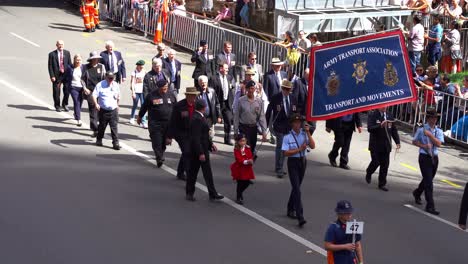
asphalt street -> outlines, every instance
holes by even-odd
[[[58,113],[53,110],[52,90],[47,71],[47,53],[55,49],[55,40],[63,39],[67,50],[87,58],[91,50],[103,50],[105,40],[113,40],[126,61],[128,75],[139,58],[147,61],[147,69],[156,49],[142,34],[132,33],[106,22],[103,30],[90,34],[82,32],[83,24],[77,8],[62,1],[48,0],[0,0],[0,90],[0,262],[6,264],[41,263],[45,264],[120,263],[206,263],[213,264],[248,263],[327,263],[322,243],[326,228],[335,218],[333,210],[338,200],[349,199],[356,209],[355,219],[365,222],[363,242],[365,263],[464,264],[468,262],[468,233],[456,228],[462,187],[468,179],[468,161],[459,155],[460,151],[447,145],[441,153],[439,171],[435,180],[435,198],[437,209],[442,212],[439,218],[429,217],[412,200],[411,192],[420,180],[416,148],[410,144],[411,136],[402,132],[402,151],[392,156],[388,180],[389,193],[378,191],[375,174],[371,186],[364,182],[365,169],[371,159],[367,149],[368,133],[354,134],[350,158],[351,171],[329,167],[327,156],[333,142],[333,136],[325,132],[323,121],[319,123],[315,138],[318,147],[308,155],[308,168],[302,189],[305,216],[308,222],[301,230],[296,222],[285,217],[290,188],[289,180],[276,178],[273,170],[274,146],[266,142],[262,147],[255,165],[256,183],[245,192],[245,207],[231,202],[235,197],[235,185],[230,176],[229,167],[233,160],[233,148],[222,144],[222,127],[218,125],[215,140],[220,151],[211,157],[216,186],[228,199],[218,203],[209,202],[201,177],[195,203],[184,201],[184,183],[175,179],[174,173],[179,157],[178,145],[168,146],[165,167],[156,168],[147,130],[129,124],[131,99],[128,83],[122,85],[119,132],[123,150],[113,151],[109,134],[104,141],[105,148],[95,146],[88,127],[76,127],[71,113]],[[176,57],[183,62],[182,70],[183,88],[192,84],[190,54],[181,50]],[[88,123],[85,101],[83,123]]]

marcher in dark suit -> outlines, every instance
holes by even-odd
[[[466,230],[466,224],[468,213],[468,182],[465,187],[461,203],[460,210],[459,219],[458,223],[461,229]]]
[[[210,50],[208,50],[208,45],[206,40],[200,40],[200,46],[193,54],[191,58],[191,62],[195,64],[195,68],[192,77],[194,80],[194,84],[198,89],[198,76],[204,75],[210,78],[215,72],[215,62],[213,56],[213,52]]]
[[[146,73],[143,80],[143,93],[145,97],[154,90],[158,89],[157,83],[160,81],[165,81],[169,83],[171,83],[171,78],[169,73],[167,69],[163,69],[163,63],[161,59],[157,58],[155,58],[152,62],[152,70]]]
[[[208,191],[210,200],[220,200],[225,198],[216,191],[214,184],[210,160],[210,152],[218,150],[211,140],[209,133],[210,128],[203,113],[204,113],[207,106],[205,100],[198,99],[195,104],[195,111],[193,114],[190,124],[190,139],[191,153],[190,168],[186,183],[186,199],[190,201],[195,201],[194,195],[198,172],[201,166],[202,171]]]
[[[68,103],[69,93],[67,88],[63,85],[64,95],[61,105],[60,103],[60,86],[64,77],[65,70],[72,64],[70,52],[64,49],[64,40],[57,40],[56,45],[57,49],[49,53],[48,58],[48,70],[50,79],[52,83],[53,94],[54,106],[57,112],[60,112],[60,105],[64,111],[68,112]]]
[[[371,161],[366,171],[366,181],[369,185],[371,181],[371,176],[380,165],[378,186],[380,190],[387,191],[389,190],[386,186],[387,181],[386,180],[390,159],[390,153],[392,149],[392,137],[396,144],[396,150],[400,149],[400,141],[397,128],[393,123],[395,118],[388,112],[386,106],[370,112],[368,119],[368,132],[370,133],[369,144],[369,150],[371,154]]]
[[[271,63],[272,67],[272,69],[264,76],[263,85],[264,90],[266,93],[269,101],[271,102],[272,97],[276,94],[280,92],[281,92],[280,86],[283,79],[287,79],[287,73],[281,70],[283,63],[279,58],[273,58]]]
[[[217,123],[221,123],[222,121],[221,117],[220,104],[218,100],[218,97],[214,89],[208,86],[208,77],[203,75],[199,76],[199,89],[200,93],[197,97],[197,99],[201,99],[205,101],[207,105],[206,110],[204,113],[206,120],[210,127],[210,134],[214,137],[214,130],[211,128]]]
[[[309,68],[306,68],[303,73],[303,77],[294,81],[293,89],[292,91],[292,95],[296,97],[298,102],[299,113],[301,113],[301,115],[306,116],[307,109],[307,105],[309,77]],[[316,128],[316,121],[306,121],[309,126],[310,132],[313,136],[313,134]]]
[[[333,167],[337,167],[336,158],[341,147],[340,158],[340,168],[348,170],[351,168],[348,165],[348,154],[350,149],[350,145],[353,133],[357,129],[360,134],[362,131],[362,125],[359,113],[353,113],[355,114],[350,114],[340,117],[332,119],[326,120],[326,131],[328,132],[333,131],[335,136],[335,141],[333,145],[332,149],[328,156],[330,163]]]
[[[234,76],[241,73],[237,73],[238,70],[235,69],[237,63],[236,54],[232,53],[232,43],[229,41],[225,41],[223,45],[223,51],[216,55],[216,68],[219,68],[219,66],[225,63],[228,65],[229,70],[229,74],[233,76]]]
[[[180,89],[181,81],[181,62],[175,58],[176,52],[174,49],[169,49],[167,58],[163,59],[163,69],[167,70],[168,74],[169,72],[171,86],[170,90],[174,91],[178,94]]]
[[[114,51],[113,49],[115,45],[112,41],[106,41],[105,45],[106,51],[102,51],[100,54],[101,58],[102,56],[100,63],[104,65],[106,69],[106,71],[110,71],[113,72],[116,77],[116,79],[115,79],[117,83],[125,82],[126,78],[126,72],[125,63],[121,54],[119,51]]]
[[[178,102],[173,108],[168,130],[167,135],[167,143],[170,144],[173,138],[176,140],[181,150],[182,154],[179,160],[177,171],[177,179],[185,180],[189,170],[190,166],[190,153],[191,155],[190,146],[190,121],[193,115],[196,98],[200,92],[194,87],[186,87],[185,94],[186,98]]]
[[[233,113],[232,108],[234,99],[233,78],[232,76],[228,74],[228,65],[225,63],[219,66],[219,72],[215,75],[210,78],[209,83],[209,87],[212,87],[218,97],[218,99],[224,124],[224,144],[232,145],[230,133],[231,133],[231,127],[233,120]]]
[[[281,83],[282,92],[275,94],[270,101],[266,113],[266,119],[268,124],[272,123],[272,133],[276,136],[275,163],[275,172],[278,178],[282,178],[286,173],[283,169],[284,161],[284,155],[282,150],[283,138],[290,130],[289,117],[294,113],[298,113],[298,107],[296,98],[290,94],[292,89],[292,83],[285,79]]]

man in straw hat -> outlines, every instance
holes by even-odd
[[[285,135],[282,141],[281,149],[288,158],[287,162],[290,182],[292,188],[289,200],[287,206],[287,216],[293,219],[297,219],[299,227],[302,227],[306,222],[303,216],[303,211],[300,187],[304,177],[307,165],[306,152],[307,148],[314,149],[315,147],[315,142],[312,137],[307,123],[305,123],[303,127],[304,118],[299,114],[295,113],[290,116],[289,121],[291,129],[289,133]]]
[[[284,71],[282,71],[282,67],[284,63],[278,58],[273,58],[271,62],[271,66],[272,68],[265,76],[263,82],[263,86],[266,93],[267,93],[268,98],[269,102],[275,94],[280,92],[281,91],[280,87],[283,79],[287,79],[287,73]]]
[[[435,215],[441,214],[435,209],[435,205],[433,197],[433,180],[437,171],[439,161],[438,156],[439,152],[438,149],[444,142],[444,135],[442,130],[436,126],[439,115],[435,108],[428,108],[425,113],[426,123],[416,131],[413,140],[413,144],[419,147],[419,164],[422,176],[422,180],[417,189],[413,191],[413,195],[416,204],[422,204],[421,196],[424,191],[426,203],[426,212]]]
[[[281,86],[281,92],[274,95],[271,99],[266,112],[266,120],[269,125],[271,122],[272,132],[276,138],[275,161],[275,173],[278,178],[282,178],[286,173],[283,169],[284,161],[284,157],[282,149],[283,141],[283,137],[290,132],[289,118],[292,114],[300,112],[299,110],[296,97],[291,95],[292,83],[286,79],[283,79]]]
[[[195,101],[200,92],[194,87],[186,87],[185,92],[185,98],[174,105],[172,112],[168,130],[166,144],[171,144],[173,138],[176,140],[182,153],[182,154],[179,160],[177,171],[177,178],[181,180],[185,180],[190,166],[190,134],[189,129],[190,125],[190,121],[192,117],[195,110]]]
[[[171,118],[173,106],[177,101],[173,92],[168,92],[169,88],[168,82],[164,80],[158,81],[158,89],[151,92],[147,95],[141,108],[138,115],[137,123],[141,124],[142,120],[148,110],[148,119],[149,121],[148,128],[152,144],[153,151],[154,151],[157,163],[157,168],[161,167],[164,161],[164,154],[166,147],[166,137],[168,129],[168,124]]]
[[[104,65],[99,62],[101,57],[97,51],[94,51],[90,53],[88,60],[88,64],[86,70],[84,74],[83,79],[86,85],[83,91],[87,98],[88,104],[90,124],[90,128],[93,132],[92,137],[96,137],[98,129],[98,113],[95,108],[92,98],[92,94],[97,84],[105,79],[106,70]]]

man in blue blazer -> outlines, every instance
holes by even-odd
[[[170,90],[176,91],[177,92],[176,97],[179,92],[180,87],[181,83],[181,62],[175,58],[176,52],[175,50],[171,49],[167,52],[167,58],[163,59],[162,58],[163,63],[163,67],[162,68],[167,70],[167,71],[170,75],[170,83],[171,85]]]
[[[271,64],[272,68],[264,77],[264,79],[263,86],[269,101],[271,101],[273,96],[281,91],[280,87],[283,79],[287,79],[287,74],[286,72],[281,70],[283,65],[283,62],[278,58],[273,58]]]
[[[110,71],[114,73],[115,77],[115,81],[119,83],[124,82],[125,82],[126,78],[126,72],[125,63],[120,52],[119,51],[115,51],[113,50],[114,46],[113,42],[109,40],[110,41],[106,41],[105,45],[106,51],[102,51],[100,54],[101,58],[100,63],[104,65],[106,69],[106,71]]]

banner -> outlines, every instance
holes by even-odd
[[[417,100],[417,93],[415,88],[404,40],[403,34],[399,31],[386,32],[330,43],[314,47],[311,51],[307,120],[324,120],[334,118],[348,114],[369,110],[381,107]]]

